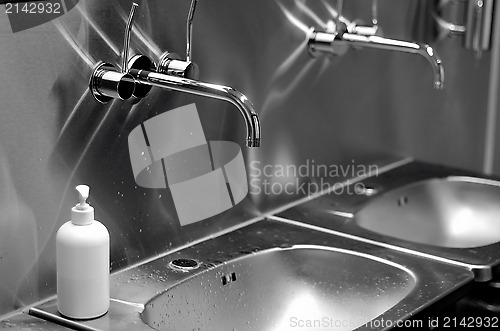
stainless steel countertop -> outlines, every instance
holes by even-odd
[[[140,314],[149,300],[173,286],[198,274],[238,258],[253,254],[258,251],[274,248],[288,248],[298,245],[315,245],[353,251],[369,255],[395,263],[409,270],[415,276],[416,284],[410,294],[394,307],[388,310],[378,317],[393,321],[426,315],[457,300],[466,294],[474,277],[471,271],[461,267],[409,254],[372,244],[343,237],[278,220],[266,219],[226,234],[186,248],[112,275],[111,280],[111,295],[112,299],[110,311],[102,317],[91,321],[71,321],[64,318],[57,312],[55,299],[31,308],[26,312],[34,316],[42,318],[81,330],[152,330],[140,319]],[[46,323],[25,314],[21,314],[3,322],[0,327],[21,329],[27,323],[32,323],[39,330],[59,330],[58,326]],[[202,264],[196,271],[184,272],[172,269],[168,265],[170,261],[180,258],[196,259]]]

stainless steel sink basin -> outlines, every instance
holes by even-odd
[[[307,321],[322,321],[324,328],[328,325],[338,330],[352,330],[367,323],[394,306],[409,294],[415,286],[416,280],[412,273],[402,266],[364,254],[346,250],[303,245],[287,249],[272,249],[241,258],[198,275],[175,286],[151,300],[146,306],[142,314],[143,321],[156,330],[293,330],[305,328]]]
[[[280,218],[328,230],[337,235],[397,250],[462,266],[470,269],[474,272],[476,281],[484,282],[500,275],[500,181],[467,171],[414,161],[388,170],[373,176],[351,181],[354,188],[331,192],[286,210],[276,216]]]
[[[413,242],[452,248],[471,248],[489,245],[500,241],[500,183],[495,181],[470,177],[449,177],[441,179],[430,179],[421,181],[392,190],[371,201],[354,215],[355,221],[363,228],[382,234]]]
[[[263,219],[241,228],[169,253],[147,262],[113,274],[111,278],[111,310],[103,317],[93,320],[77,321],[69,320],[58,313],[56,300],[52,299],[28,310],[30,315],[78,330],[112,330],[129,331],[174,330],[363,330],[380,331],[396,326],[424,327],[428,317],[460,299],[471,290],[473,275],[468,269],[364,242],[293,224],[286,220]],[[199,262],[196,269],[189,268],[195,260]]]

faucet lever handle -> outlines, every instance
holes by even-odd
[[[343,4],[344,0],[337,0],[337,14],[335,24],[335,28],[337,33],[340,33],[341,29],[341,19],[343,7]]]
[[[192,0],[190,6],[187,18],[186,27],[186,61],[181,60],[180,56],[174,53],[166,52],[162,54],[158,62],[157,69],[159,73],[197,80],[199,76],[199,72],[198,65],[191,61],[192,55],[192,32],[194,16],[198,0]]]
[[[100,61],[94,68],[89,81],[89,88],[94,98],[100,103],[105,104],[114,99],[126,100],[133,96],[136,88],[136,84],[134,78],[128,72],[128,67],[127,63],[129,51],[130,37],[135,11],[138,5],[137,3],[133,3],[129,16],[125,32],[123,49],[121,53],[121,68],[116,68],[113,64]]]
[[[186,62],[190,62],[191,61],[192,51],[192,29],[195,11],[198,0],[192,0],[188,14],[186,30]]]
[[[123,73],[127,73],[128,71],[128,59],[130,43],[132,26],[133,25],[134,17],[138,4],[134,2],[132,5],[129,15],[128,20],[126,27],[124,36],[123,49],[121,53],[121,72]]]
[[[372,0],[372,23],[375,28],[378,24],[378,0]]]
[[[131,69],[136,70],[151,70],[155,67],[153,61],[144,55],[135,55],[129,59],[129,54],[131,35],[136,9],[138,8],[138,4],[134,2],[131,8],[126,26],[124,37],[123,48],[121,55],[121,74],[129,74]],[[144,98],[151,91],[151,86],[139,83],[136,80],[134,90],[132,96],[138,99]]]
[[[378,0],[372,0],[371,11],[372,12],[371,25],[367,25],[360,21],[356,20],[352,21],[348,28],[348,32],[351,33],[363,36],[378,36],[382,37],[383,35],[382,30],[378,24]]]
[[[100,62],[95,66],[90,78],[89,85],[89,89],[96,100],[104,105],[113,99],[126,100],[133,96],[140,99],[146,96],[150,90],[151,86],[143,84],[137,82],[129,72],[130,68],[136,70],[140,69],[145,70],[150,70],[155,66],[150,59],[142,55],[135,55],[129,60],[129,52],[132,26],[133,26],[134,17],[138,4],[133,2],[126,26],[124,37],[123,47],[120,60],[121,63],[119,68],[109,63],[104,62]]]

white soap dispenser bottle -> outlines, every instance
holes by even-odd
[[[89,187],[85,185],[75,187],[79,194],[79,203],[71,211],[71,220],[62,225],[56,236],[57,284],[57,306],[60,313],[65,316],[75,319],[89,319],[98,317],[105,314],[109,309],[110,301],[109,258],[110,254],[109,243],[109,232],[103,224],[94,219],[94,208],[85,202],[89,195]]]

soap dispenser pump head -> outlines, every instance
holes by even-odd
[[[94,208],[85,201],[88,199],[90,190],[89,186],[85,185],[77,185],[76,189],[79,195],[79,203],[74,206],[71,211],[72,216],[71,219],[72,223],[76,225],[86,225],[91,224],[94,220]]]
[[[79,207],[84,207],[87,205],[86,200],[88,199],[89,195],[90,187],[86,185],[79,185],[75,187],[79,194]]]

